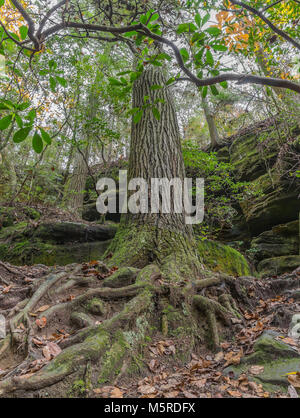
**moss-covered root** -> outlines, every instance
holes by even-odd
[[[232,313],[219,303],[212,299],[207,298],[196,294],[193,298],[193,302],[197,309],[204,313],[207,319],[210,333],[210,337],[212,348],[216,350],[219,348],[220,344],[219,334],[216,317],[220,317],[224,321],[226,325],[230,325],[230,318],[232,315]]]
[[[121,367],[125,356],[130,356],[132,351],[138,346],[146,335],[150,326],[150,322],[153,317],[153,295],[154,295],[152,283],[153,275],[159,274],[158,267],[150,265],[140,272],[137,278],[137,284],[141,284],[139,293],[123,306],[123,310],[96,327],[90,327],[86,330],[80,333],[82,341],[65,349],[54,359],[50,363],[35,374],[31,376],[18,376],[10,377],[0,382],[0,396],[16,390],[34,390],[47,387],[62,380],[69,375],[79,371],[81,366],[90,362],[96,362],[102,357],[102,364],[100,380],[103,381],[116,372],[116,363]]]

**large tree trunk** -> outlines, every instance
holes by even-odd
[[[138,123],[132,122],[131,140],[128,179],[143,178],[148,184],[149,203],[150,202],[151,184],[151,178],[169,179],[178,178],[183,181],[185,174],[178,123],[171,92],[168,87],[152,90],[150,86],[159,85],[164,86],[166,81],[163,69],[148,67],[134,84],[132,104],[133,108],[141,108],[145,103],[144,97],[149,97],[148,101],[151,105],[144,110],[142,118]],[[129,213],[123,216],[119,230],[108,252],[113,253],[112,263],[145,267],[148,263],[155,262],[173,278],[180,280],[183,276],[199,270],[197,251],[192,229],[185,221],[185,213],[176,213],[172,204],[170,213],[162,213],[161,208],[158,213],[151,213],[151,207],[148,214],[139,213],[135,214]],[[159,121],[154,115],[151,107],[154,103],[160,113]],[[172,187],[171,189],[171,203],[174,196]]]

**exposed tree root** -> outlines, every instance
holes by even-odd
[[[209,334],[209,344],[216,351],[220,346],[220,332],[225,329],[232,333],[235,325],[242,323],[244,311],[256,305],[262,294],[275,295],[279,288],[283,293],[299,286],[299,280],[291,276],[284,282],[280,279],[271,281],[265,280],[264,285],[254,278],[235,278],[220,274],[204,273],[189,280],[180,279],[179,272],[185,266],[175,267],[178,261],[176,257],[169,257],[168,269],[165,264],[149,264],[141,269],[131,269],[125,268],[110,272],[110,277],[103,279],[96,267],[84,268],[80,265],[68,266],[65,271],[55,272],[38,281],[39,285],[31,297],[19,303],[7,316],[10,327],[10,334],[0,343],[0,361],[18,352],[23,352],[23,359],[0,374],[0,397],[18,390],[33,391],[45,388],[64,380],[69,376],[81,376],[89,387],[98,383],[115,382],[131,369],[136,370],[143,366],[143,362],[137,363],[138,356],[146,338],[157,332],[167,337],[171,335],[178,337],[179,341],[188,338],[189,342],[188,347],[184,347],[186,356],[202,340]],[[58,337],[57,343],[62,351],[49,359],[44,358],[39,345],[45,347],[47,343],[43,337],[44,324],[48,334],[62,327],[67,328],[67,336]],[[68,297],[70,291],[75,292],[75,297]],[[107,270],[101,264],[102,272]]]

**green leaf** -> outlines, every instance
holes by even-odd
[[[35,133],[32,140],[32,146],[35,152],[39,154],[42,152],[43,148],[43,142],[41,137],[36,131]]]
[[[159,15],[160,14],[156,13],[155,14],[151,16],[150,21],[151,22],[155,21],[159,19]]]
[[[36,117],[36,111],[37,110],[34,109],[30,110],[26,118],[29,120],[30,120],[31,124],[33,123]]]
[[[179,24],[176,31],[178,35],[186,32],[189,33],[195,32],[197,29],[197,27],[192,23],[182,23],[184,24]]]
[[[201,17],[199,13],[197,13],[195,17],[195,21],[198,27],[200,28],[201,26]]]
[[[181,48],[180,51],[180,53],[185,63],[189,58],[189,54],[186,48]]]
[[[202,90],[202,97],[205,98],[207,96],[208,88],[207,86],[204,86]]]
[[[50,87],[52,92],[55,93],[57,84],[57,82],[54,77],[51,76],[50,79]]]
[[[39,127],[40,132],[43,140],[49,145],[51,145],[52,141],[50,136],[43,128]]]
[[[207,49],[206,56],[206,62],[211,66],[215,65],[214,64],[214,59],[212,54],[209,49],[208,51]]]
[[[156,107],[152,107],[152,111],[155,118],[159,121],[161,118],[160,112],[159,111]]]
[[[43,76],[44,75],[50,74],[48,73],[51,72],[47,69],[43,70],[41,70],[40,69],[39,74]]]
[[[166,83],[167,87],[168,86],[175,82],[175,77],[171,77]]]
[[[220,85],[225,89],[229,88],[228,87],[228,85],[227,81],[222,81],[224,82],[220,82]]]
[[[28,27],[26,26],[21,26],[19,29],[21,39],[24,40],[26,39],[28,32]]]
[[[65,88],[66,86],[67,88],[67,81],[66,79],[62,77],[56,76],[56,80],[61,86]]]
[[[48,65],[51,71],[55,70],[57,68],[57,64],[55,60],[53,59],[52,59],[48,61]]]
[[[6,0],[0,0],[0,7],[2,7],[4,5],[5,1]]]
[[[10,124],[12,120],[12,116],[11,114],[7,116],[6,116],[0,120],[0,130],[5,130]]]
[[[22,128],[23,126],[23,122],[21,118],[18,114],[15,114],[15,119],[19,128]]]
[[[26,102],[22,103],[17,106],[17,110],[22,111],[26,110],[30,105],[30,102]]]
[[[136,112],[133,118],[134,123],[137,124],[141,119],[143,115],[143,110],[140,109],[140,110]]]
[[[206,29],[205,28],[205,32],[209,33],[212,36],[218,36],[221,32],[221,30],[219,28],[215,27],[210,27]]]
[[[163,86],[159,85],[153,85],[149,88],[152,90],[158,90],[163,88]]]
[[[222,45],[211,45],[211,46],[215,51],[219,51],[223,52],[227,51],[228,48],[226,46]]]
[[[211,85],[210,88],[211,91],[214,96],[217,96],[219,93],[215,85]]]
[[[202,20],[202,26],[203,26],[208,22],[210,18],[210,14],[206,14]]]
[[[131,32],[127,32],[123,35],[126,37],[131,37],[139,35],[138,34],[138,32],[134,31],[129,31]]]
[[[33,127],[24,127],[26,128],[22,128],[15,133],[13,137],[13,142],[18,143],[23,142],[28,136],[32,128]]]
[[[118,86],[123,86],[123,83],[116,79],[112,77],[109,77],[108,79],[111,85]]]

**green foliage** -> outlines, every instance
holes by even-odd
[[[183,156],[187,174],[189,177],[205,179],[205,215],[204,222],[198,228],[199,235],[213,237],[217,235],[220,230],[226,226],[231,226],[233,217],[237,214],[233,206],[244,198],[244,193],[248,192],[249,183],[235,181],[232,173],[233,169],[232,165],[228,163],[218,161],[216,153],[208,153],[200,150],[198,145],[189,140],[183,143]]]

